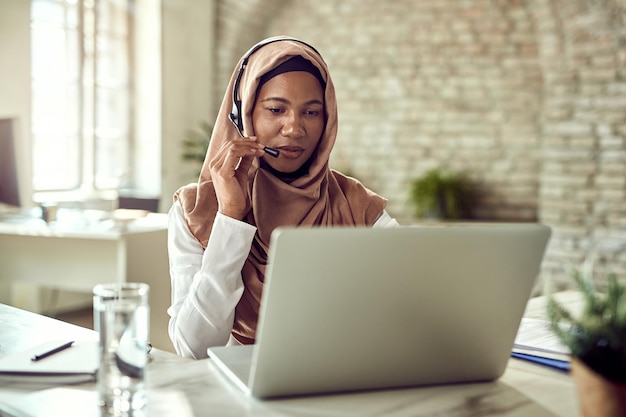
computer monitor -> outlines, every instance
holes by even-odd
[[[14,123],[13,119],[7,118],[0,118],[0,206],[6,205],[10,208],[17,208],[21,206],[18,177],[16,147],[16,137],[14,133]]]

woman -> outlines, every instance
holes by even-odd
[[[334,88],[326,64],[314,48],[303,42],[292,38],[277,37],[268,39],[253,47],[241,60],[231,79],[216,121],[207,155],[198,182],[183,187],[176,192],[171,210],[168,243],[172,289],[172,304],[169,309],[169,335],[179,355],[197,358],[206,357],[209,346],[239,343],[249,344],[254,342],[271,233],[277,226],[392,226],[398,223],[385,212],[386,200],[365,188],[357,181],[329,168],[329,158],[337,134],[337,108]]]

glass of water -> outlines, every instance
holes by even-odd
[[[149,330],[149,285],[144,283],[109,283],[96,285],[93,290],[94,328],[99,334],[100,365],[98,375],[98,386],[100,405],[103,409],[104,415],[132,415],[133,411],[142,409],[147,403],[145,383],[146,366],[148,362]]]

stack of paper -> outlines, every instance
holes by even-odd
[[[565,371],[569,371],[570,367],[570,351],[566,346],[562,344],[558,338],[550,328],[550,323],[546,320],[523,318],[520,325],[515,341],[512,353],[513,357],[533,362]]]
[[[26,350],[4,357],[0,358],[0,383],[49,384],[70,384],[95,381],[99,364],[98,343],[91,341],[76,341],[68,348],[62,350],[38,360],[32,360],[37,355],[41,355],[67,343],[66,341],[50,341]]]

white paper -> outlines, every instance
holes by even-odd
[[[0,358],[0,382],[13,381],[19,383],[35,383],[39,382],[74,383],[95,380],[99,364],[98,343],[91,341],[78,341],[68,348],[37,361],[32,360],[34,355],[44,353],[69,341],[67,340],[56,340],[47,342],[8,356]]]
[[[550,328],[550,322],[545,320],[527,318],[523,318],[520,325],[514,344],[514,349],[521,349],[539,352],[552,353],[556,354],[569,355],[570,351],[568,347],[562,344],[556,335]]]

